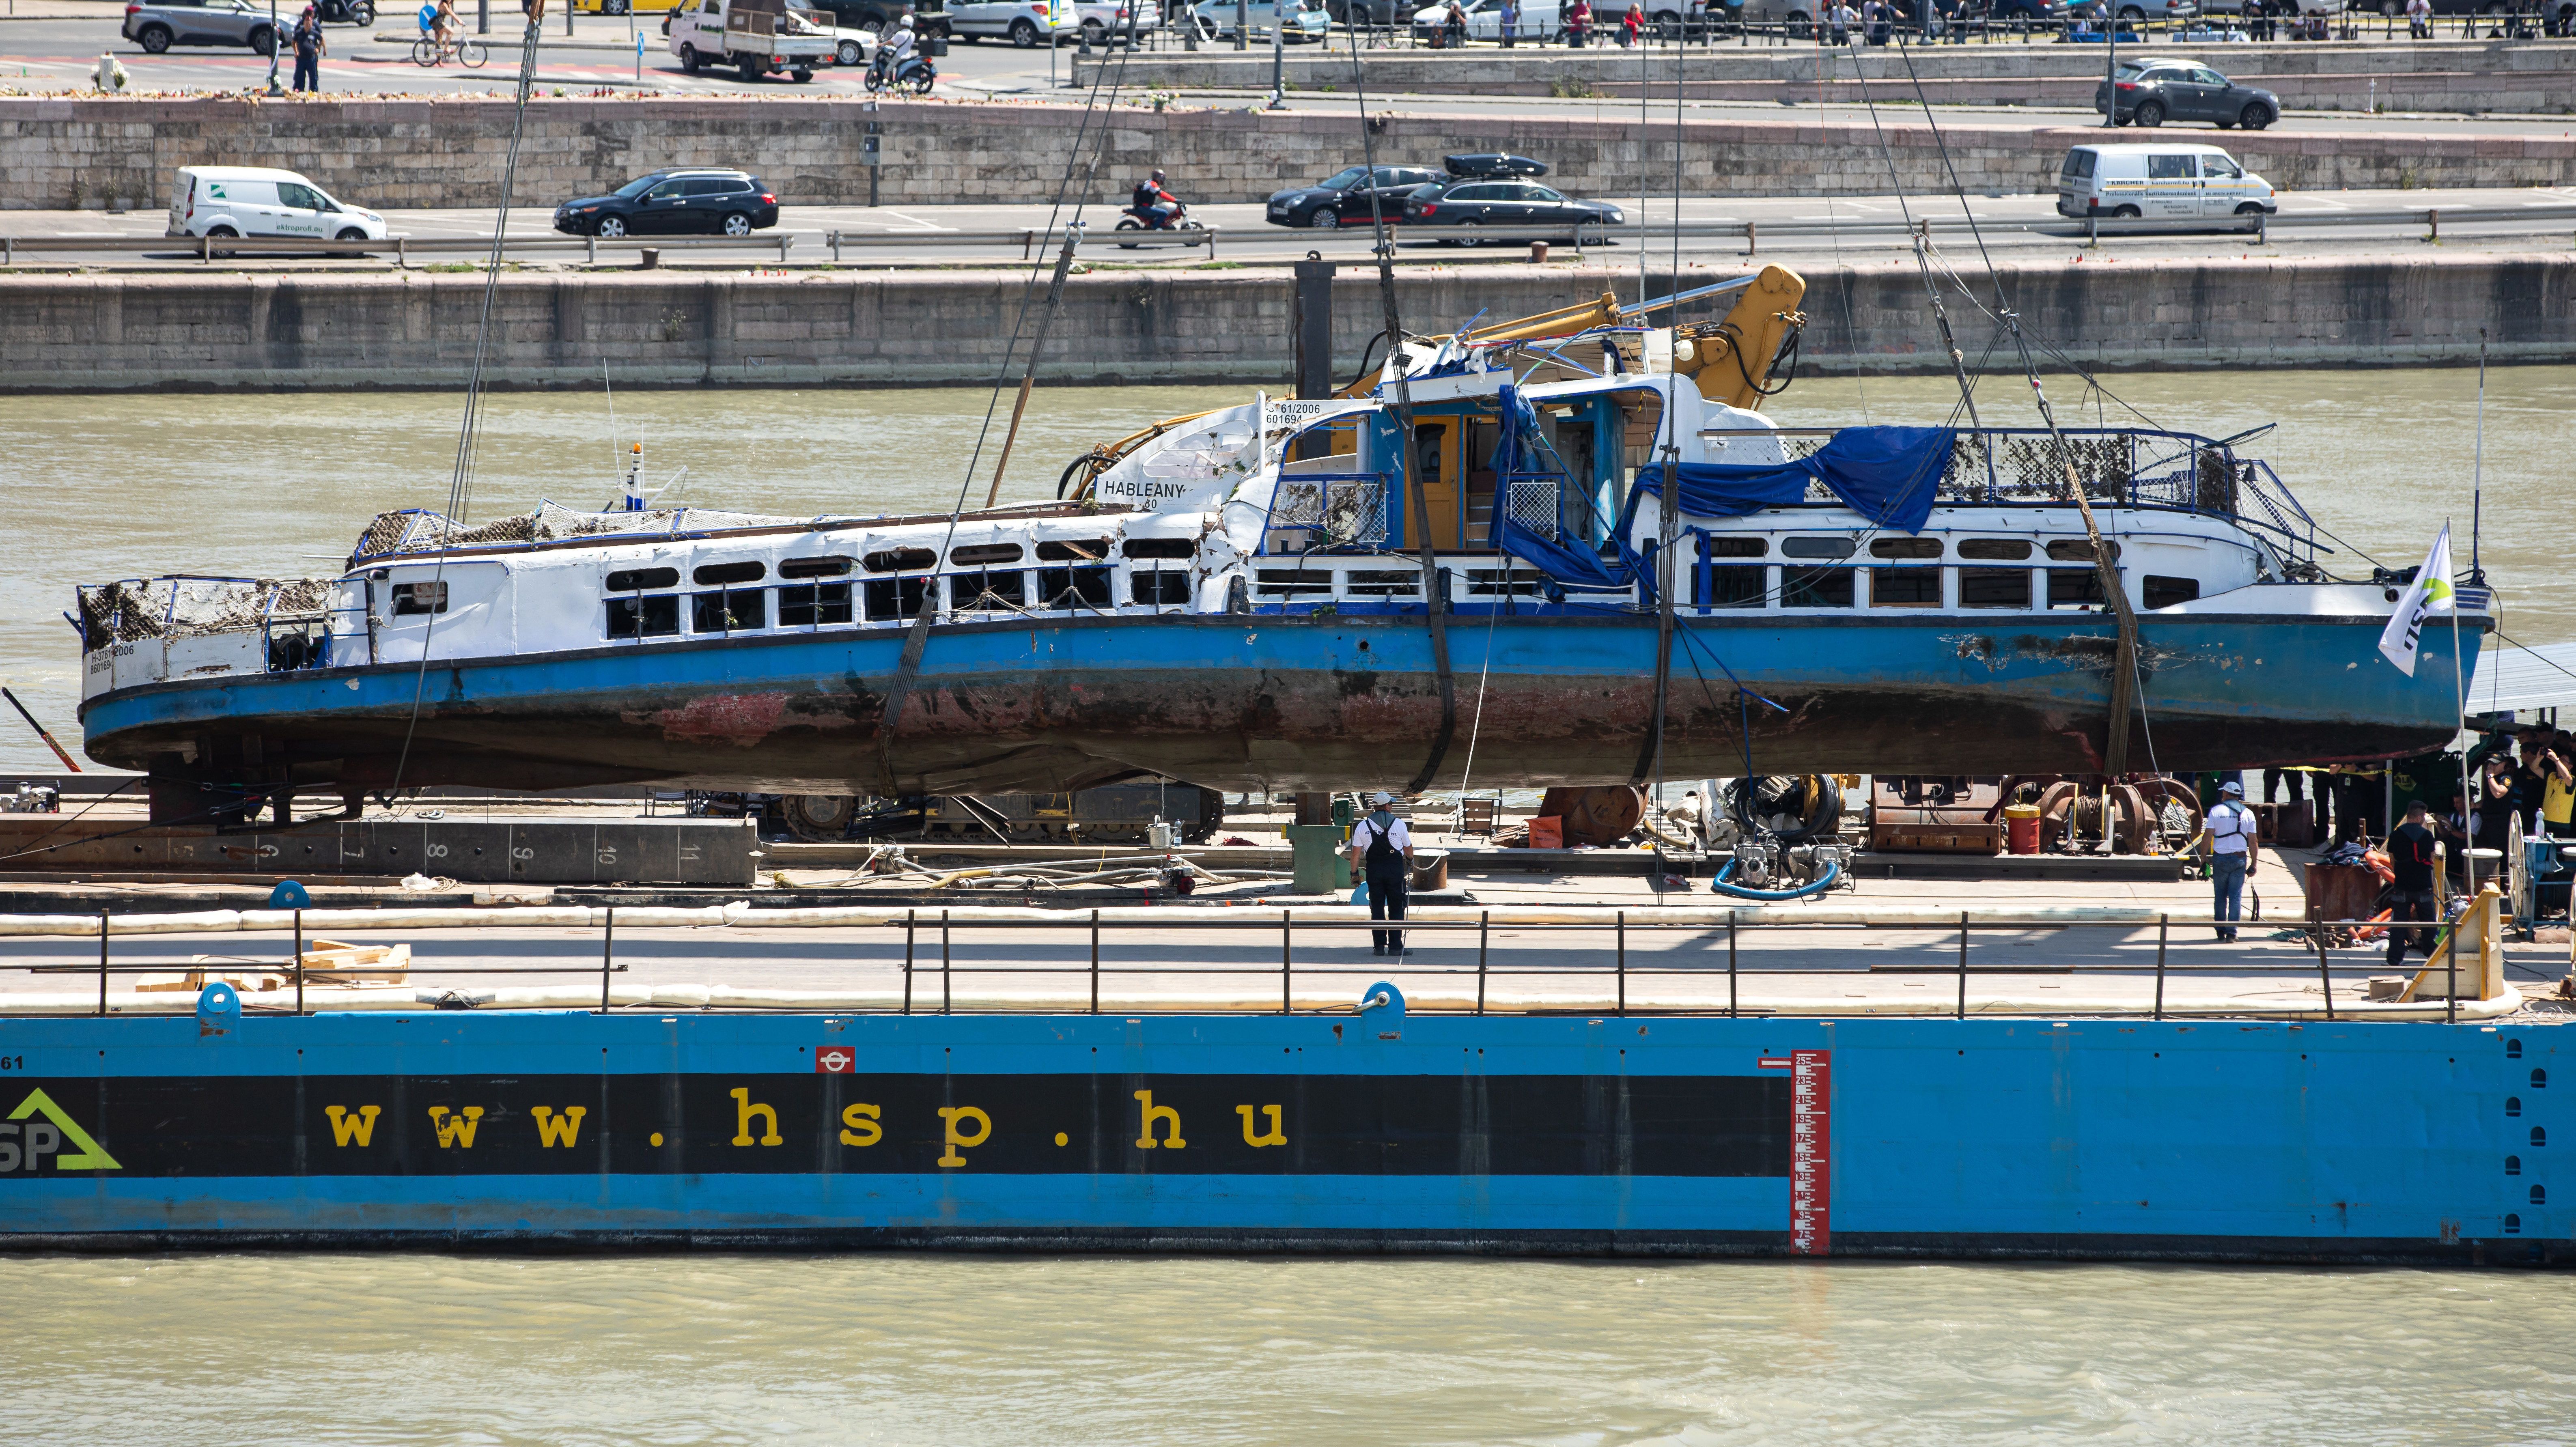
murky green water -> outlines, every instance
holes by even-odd
[[[0,1442],[289,1443],[1597,1444],[2098,1442],[2228,1444],[2556,1442],[2576,1419],[2576,1298],[2557,1275],[2082,1267],[870,1256],[481,1259],[419,1255],[0,1260],[10,1389]]]
[[[0,672],[69,745],[76,736],[76,639],[62,617],[73,583],[177,571],[233,575],[332,572],[366,520],[383,508],[444,505],[453,468],[459,401],[452,393],[273,396],[11,396],[0,409]],[[497,394],[487,398],[472,516],[522,510],[541,497],[596,507],[616,494],[617,442],[643,436],[656,484],[688,470],[664,496],[706,506],[804,515],[824,511],[945,510],[955,502],[990,394],[960,390],[626,392],[612,410],[598,393]],[[2112,377],[2111,388],[2159,424],[2219,436],[2279,423],[2248,451],[2269,458],[2323,524],[2363,552],[2400,566],[2415,564],[2445,516],[2468,532],[2475,382],[2470,370],[2217,372]],[[2489,373],[2482,560],[2506,593],[2506,630],[2529,644],[2576,639],[2576,589],[2563,580],[2564,504],[2576,449],[2576,367],[2502,368]],[[1002,495],[1043,498],[1073,454],[1157,418],[1248,399],[1248,388],[1063,388],[1036,393]],[[1944,421],[1957,395],[1944,378],[1801,380],[1770,408],[1789,425]],[[1982,383],[1979,402],[1988,425],[2035,425],[2025,383],[2001,376]],[[0,720],[0,771],[51,767],[43,750],[13,717]],[[2099,400],[2064,379],[2051,382],[2064,422],[2092,421]],[[1005,396],[972,491],[979,502],[989,482],[1010,400]]]

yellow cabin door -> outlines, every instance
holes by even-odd
[[[1430,521],[1427,534],[1436,550],[1460,548],[1460,514],[1457,418],[1417,419],[1415,427],[1415,478],[1420,484],[1423,505],[1428,509]],[[1413,521],[1406,540],[1412,546],[1425,535],[1423,517],[1407,498],[1408,514]]]

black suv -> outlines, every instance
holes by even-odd
[[[757,176],[737,170],[667,168],[637,178],[606,195],[577,199],[560,205],[554,215],[555,230],[574,235],[593,235],[611,239],[629,236],[705,233],[739,236],[777,225],[779,212],[776,197]]]
[[[1442,180],[1443,174],[1428,168],[1384,165],[1374,168],[1351,166],[1313,186],[1283,190],[1268,197],[1265,220],[1274,225],[1321,229],[1371,225],[1378,212],[1391,224],[1401,219],[1405,196],[1417,187]]]

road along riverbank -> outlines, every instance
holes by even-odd
[[[2227,259],[2002,265],[1996,281],[2032,333],[2089,367],[2127,369],[2460,363],[2476,358],[2483,333],[2494,361],[2576,361],[2576,256],[2484,254],[2478,256],[2331,260]],[[824,270],[794,276],[633,272],[503,276],[496,289],[490,380],[505,386],[590,386],[606,358],[623,385],[985,382],[1000,364],[1027,278],[1019,271],[885,274]],[[484,282],[477,274],[0,276],[0,391],[409,388],[461,386],[471,363]],[[1285,381],[1293,281],[1284,267],[1220,271],[1096,272],[1071,278],[1042,375],[1059,381]],[[1948,369],[1926,321],[1921,277],[1909,260],[1809,269],[1804,364],[1814,370],[1895,373]],[[1398,291],[1408,327],[1437,330],[1473,317],[1533,314],[1637,286],[1634,268],[1506,264],[1402,271]],[[1337,289],[1333,321],[1336,364],[1347,372],[1381,324],[1374,292],[1357,275]],[[1948,298],[1970,358],[1983,354],[1990,325],[1970,298]],[[1650,291],[1719,279],[1732,272],[1690,269],[1650,279]]]
[[[1677,79],[1686,97],[1697,100],[1911,104],[1918,98],[1953,105],[2092,104],[2105,59],[2098,46],[1987,45],[1860,49],[1809,45],[1697,47],[1678,57],[1669,49],[1474,47],[1463,51],[1379,50],[1362,53],[1363,72],[1370,95],[1636,96],[1641,89],[1670,101]],[[2576,104],[2576,43],[2447,41],[2427,44],[2314,42],[2198,46],[2169,42],[2135,47],[2138,54],[2189,54],[2221,68],[2238,84],[2271,90],[2293,110],[2563,114]],[[1075,79],[1086,86],[1099,74],[1130,87],[1171,91],[1233,90],[1266,93],[1273,81],[1269,54],[1149,52],[1124,63],[1114,58],[1078,61]],[[1281,76],[1294,91],[1350,91],[1354,80],[1349,54],[1309,46],[1284,57]]]
[[[871,117],[855,99],[679,99],[547,98],[531,102],[518,173],[520,203],[540,207],[610,188],[657,166],[720,165],[756,172],[789,204],[1053,203],[1069,171],[1096,176],[1094,201],[1122,203],[1131,176],[1157,166],[1179,179],[1194,202],[1260,201],[1281,187],[1307,184],[1359,158],[1352,120],[1324,113],[1117,108],[1113,123],[1085,125],[1082,107],[1050,103],[891,101]],[[373,207],[487,206],[509,142],[512,108],[503,100],[51,99],[0,97],[0,210],[159,209],[181,165],[254,163],[297,169],[340,197]],[[1970,193],[2027,194],[2052,190],[2067,147],[2104,139],[2102,129],[2053,125],[1925,125],[1919,114],[1875,128],[1865,123],[1701,120],[1639,128],[1628,121],[1416,113],[1385,116],[1374,143],[1379,160],[1436,164],[1444,153],[1509,149],[1549,161],[1552,181],[1576,193],[1633,194],[1641,174],[1670,195],[1680,145],[1679,192],[1688,196],[1947,193],[1950,165]],[[2233,154],[2281,190],[2576,186],[2576,136],[2446,136],[2412,132],[2302,134],[2278,129],[2223,137]],[[862,142],[871,121],[883,128],[874,197]]]

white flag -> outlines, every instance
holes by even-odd
[[[2430,614],[2452,610],[2455,595],[2448,577],[2451,566],[2449,533],[2447,523],[2435,540],[2412,585],[2400,599],[2379,641],[2379,652],[2411,678],[2415,673],[2421,627]]]

